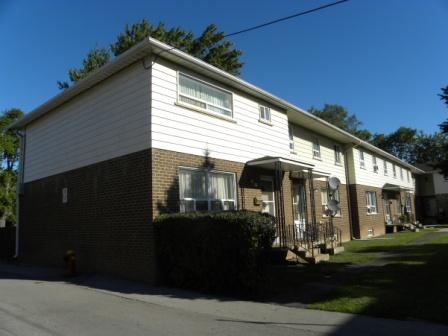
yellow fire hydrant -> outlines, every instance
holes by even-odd
[[[65,254],[63,259],[64,259],[66,266],[66,272],[68,276],[75,276],[76,274],[76,256],[75,251],[71,250],[67,250]]]

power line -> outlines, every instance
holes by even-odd
[[[261,28],[267,26],[280,22],[284,21],[300,16],[304,15],[324,9],[333,6],[349,1],[350,0],[341,0],[336,2],[325,5],[308,10],[285,17],[281,18],[262,24],[252,27],[243,30],[228,34],[223,36],[224,38],[244,33]]]

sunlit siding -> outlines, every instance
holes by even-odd
[[[401,186],[399,187],[414,189],[414,184],[411,172],[408,168],[390,161],[383,157],[379,156],[367,151],[364,151],[364,168],[361,167],[360,156],[360,148],[353,148],[349,156],[351,176],[350,183],[382,188],[386,183]],[[373,165],[373,158],[374,154],[376,158],[378,168],[377,172],[374,172]],[[385,174],[384,165],[384,161],[386,161],[387,169],[387,175]],[[394,164],[396,168],[396,177],[394,177],[393,170]],[[403,178],[401,177],[400,168],[403,170]],[[408,178],[408,173],[409,175],[409,181]]]
[[[140,62],[125,69],[71,100],[27,126],[26,135],[25,183],[34,180],[142,150],[150,147],[150,92],[149,72],[143,68]]]
[[[310,131],[305,128],[298,125],[293,125],[294,145],[294,151],[290,154],[292,159],[307,162],[315,165],[314,169],[320,171],[325,172],[340,179],[342,183],[346,183],[344,163],[344,157],[343,146],[336,142],[320,134]],[[320,145],[320,158],[313,158],[313,140],[316,136]],[[341,164],[336,164],[335,162],[334,145],[340,145],[341,149]]]
[[[186,71],[184,73],[228,91],[232,92],[233,106],[233,120],[224,119],[180,105],[177,101],[177,80],[178,72],[184,70],[167,63],[154,63],[152,71],[152,145],[155,148],[196,155],[203,155],[207,152],[210,157],[238,162],[245,162],[249,160],[265,156],[274,156],[287,157],[289,153],[288,126],[286,114],[269,105],[271,109],[272,121],[270,126],[259,121],[259,104],[266,105],[261,101],[241,94],[232,89]]]

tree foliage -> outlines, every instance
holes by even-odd
[[[108,62],[113,57],[118,56],[126,51],[136,44],[148,37],[152,37],[187,53],[234,75],[239,75],[243,64],[239,59],[243,51],[234,48],[233,43],[225,39],[225,34],[217,29],[216,25],[212,24],[208,25],[199,37],[195,37],[193,33],[178,27],[167,29],[163,23],[156,25],[152,25],[145,19],[131,25],[126,25],[123,32],[118,35],[115,42],[111,44],[108,48],[96,47],[89,51],[80,68],[73,68],[69,70],[68,75],[72,84],[82,79]],[[61,90],[69,87],[68,82],[58,81],[58,85]]]
[[[16,185],[17,173],[17,166],[19,155],[19,136],[7,127],[12,123],[20,118],[25,114],[19,109],[13,108],[3,112],[0,118],[0,151],[1,155],[0,178],[0,224],[2,224],[6,221],[11,222],[15,222]]]
[[[367,141],[371,138],[371,134],[368,130],[364,129],[360,129],[362,122],[358,120],[355,114],[351,114],[343,107],[339,105],[333,104],[325,104],[323,109],[320,110],[316,108],[312,107],[309,110],[310,113],[330,123],[331,124],[356,136],[363,140]]]
[[[448,177],[448,157],[446,157],[437,162],[434,167],[440,170],[442,174],[446,177]],[[446,105],[448,106],[448,86],[445,86],[447,87],[441,89],[442,93],[440,94],[439,95]],[[447,120],[442,123],[439,126],[443,134],[448,135],[448,120]],[[448,151],[448,145],[443,146],[443,150],[446,154]]]
[[[407,162],[411,163],[415,161],[415,156],[414,149],[416,142],[417,130],[412,128],[402,126],[395,131],[387,135],[381,134],[374,134],[371,141],[372,144],[401,159]]]

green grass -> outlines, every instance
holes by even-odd
[[[407,245],[415,240],[437,231],[432,228],[416,232],[403,232],[386,235],[377,239],[351,241],[344,244],[345,251],[342,255],[332,256],[330,262],[323,264],[290,266],[273,268],[265,300],[282,303],[295,302],[306,302],[308,308],[352,313],[400,319],[415,319],[448,324],[448,233],[444,233],[432,240],[420,245]],[[389,262],[385,265],[372,262],[379,257]],[[359,267],[349,267],[354,265]]]
[[[349,281],[332,292],[325,298],[308,305],[309,308],[371,315],[390,318],[409,319],[419,319],[448,324],[448,291],[446,282],[448,278],[447,264],[448,256],[448,232],[423,245],[413,246],[408,246],[397,255],[390,258],[390,263],[384,266],[368,266],[359,270]],[[375,249],[371,245],[364,248],[354,246],[350,253],[369,254],[371,250],[379,250],[390,249],[398,253],[406,242],[410,242],[408,234],[404,234],[396,240],[397,244],[387,243],[380,245],[375,242]],[[421,237],[436,230],[425,230],[424,232],[416,233],[415,238]],[[347,257],[347,259],[358,262],[364,257]]]

